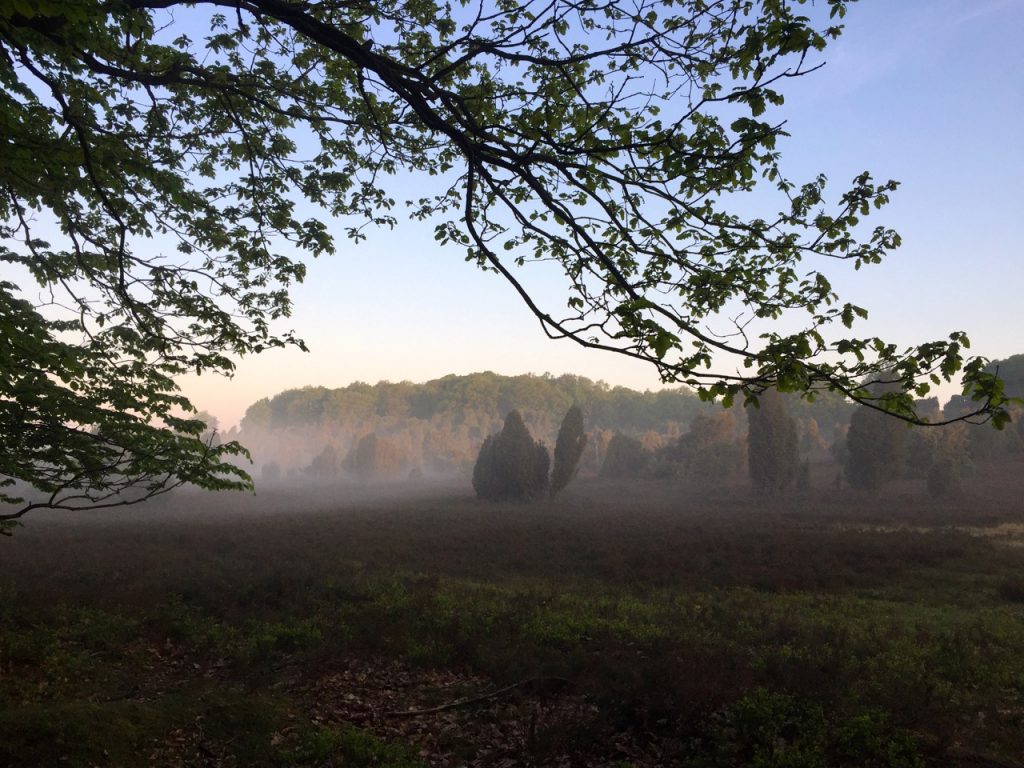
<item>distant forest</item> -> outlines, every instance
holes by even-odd
[[[451,375],[425,383],[357,383],[338,389],[311,387],[287,391],[254,403],[246,412],[238,432],[230,432],[252,450],[259,474],[271,479],[289,474],[328,480],[349,477],[359,479],[395,479],[410,476],[467,476],[485,437],[501,429],[504,418],[511,409],[519,410],[534,437],[552,447],[562,417],[572,404],[580,405],[584,413],[589,444],[580,471],[597,474],[604,461],[608,444],[617,432],[635,439],[650,453],[676,443],[696,429],[706,434],[701,440],[725,441],[738,447],[745,440],[746,418],[741,407],[726,411],[720,406],[703,402],[686,387],[642,392],[576,376],[524,375],[509,377],[487,372],[461,376]],[[793,398],[791,409],[798,423],[803,448],[810,455],[824,455],[849,420],[853,406],[836,396],[824,395],[811,404]]]
[[[705,403],[686,387],[641,392],[570,375],[533,375],[505,376],[486,372],[467,375],[451,375],[424,383],[355,383],[344,388],[305,387],[260,400],[248,408],[239,429],[231,429],[225,437],[242,441],[253,453],[258,478],[316,480],[393,480],[422,477],[469,477],[484,438],[499,431],[510,410],[519,410],[532,435],[551,448],[564,413],[574,404],[582,408],[588,440],[580,470],[583,474],[636,473],[658,477],[687,477],[698,483],[747,473],[748,409]],[[849,447],[861,440],[870,455],[884,438],[874,432],[893,420],[882,417],[878,427],[854,425],[857,434],[852,442],[848,432],[858,408],[837,395],[823,394],[810,403],[795,396],[783,396],[784,410],[795,426],[799,462],[803,465],[850,465]],[[912,430],[909,440],[895,436],[901,447],[900,475],[923,476],[937,457],[953,455],[961,473],[978,461],[1020,451],[1024,444],[1024,424],[1019,417],[1005,433],[963,425],[950,431]],[[1024,354],[994,362],[1011,395],[1024,395]],[[934,398],[923,404],[933,419],[954,416],[972,408],[965,398],[955,397],[942,409]]]

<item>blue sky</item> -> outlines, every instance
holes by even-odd
[[[996,358],[1024,351],[1024,267],[1017,231],[1022,217],[1024,162],[1024,51],[1018,39],[1024,27],[1024,0],[865,0],[850,7],[844,35],[826,51],[824,69],[786,85],[786,105],[777,113],[793,136],[781,144],[787,173],[798,181],[823,171],[837,190],[863,169],[903,183],[890,206],[871,218],[899,230],[905,243],[886,263],[856,272],[843,266],[826,270],[842,298],[869,308],[870,318],[857,329],[904,345],[942,337],[954,330],[967,330],[975,353]],[[249,403],[287,388],[306,385],[343,386],[354,381],[422,381],[448,374],[488,370],[504,373],[572,373],[640,389],[660,387],[657,372],[642,363],[549,340],[503,280],[465,263],[461,251],[435,246],[430,226],[405,221],[393,231],[372,233],[369,242],[354,246],[340,238],[337,255],[310,263],[307,282],[294,290],[295,314],[282,328],[294,328],[307,342],[312,352],[274,351],[240,361],[235,378],[191,377],[180,382],[197,406],[218,416],[224,428],[238,422]],[[528,280],[557,307],[565,304],[542,268],[528,267]]]

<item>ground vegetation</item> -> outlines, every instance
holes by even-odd
[[[755,765],[959,768],[1014,765],[1024,750],[1022,526],[1017,465],[1009,463],[963,480],[963,496],[935,500],[893,482],[868,506],[859,492],[818,482],[809,496],[752,504],[745,480],[680,494],[660,482],[609,481],[575,484],[550,505],[496,504],[486,514],[461,484],[318,497],[271,489],[255,498],[185,492],[145,514],[40,515],[16,538],[4,540],[0,571],[0,765],[35,766],[325,765],[409,768],[588,765],[600,768]]]

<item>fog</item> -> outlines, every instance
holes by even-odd
[[[1011,433],[953,431],[970,462],[937,494],[923,460],[932,443],[901,426],[893,445],[902,461],[872,489],[852,487],[850,474],[831,449],[810,454],[791,431],[797,455],[763,454],[753,465],[804,467],[781,487],[756,486],[746,440],[758,431],[739,414],[700,410],[680,432],[649,451],[642,434],[607,442],[603,462],[582,467],[555,500],[489,502],[477,499],[471,474],[391,480],[318,479],[300,471],[269,480],[257,474],[255,494],[181,488],[138,505],[97,511],[32,512],[0,547],[0,765],[204,765],[561,766],[631,766],[740,765],[766,732],[774,750],[798,748],[816,757],[854,753],[866,765],[948,765],[965,753],[974,765],[1009,766],[1024,747],[1019,697],[1024,597],[1024,462]],[[356,762],[370,749],[399,761]],[[955,746],[945,740],[949,722],[960,722]],[[708,753],[725,755],[722,763],[701,763]],[[616,472],[603,468],[617,454]]]
[[[255,492],[211,492],[184,486],[137,504],[101,510],[33,511],[0,544],[0,765],[199,765],[564,766],[658,768],[674,765],[748,765],[766,737],[774,756],[797,750],[813,764],[947,766],[966,754],[971,765],[1010,765],[1024,749],[1019,683],[1023,678],[1024,446],[1019,420],[1003,431],[962,423],[940,428],[914,427],[827,396],[810,405],[794,397],[765,396],[757,409],[709,407],[687,391],[639,393],[567,377],[501,377],[485,374],[427,383],[296,390],[253,405],[241,427],[217,439],[237,439],[253,449]],[[932,417],[954,415],[964,403],[918,403]],[[571,481],[551,499],[550,479],[567,471]],[[583,425],[566,417],[573,403],[583,412]]]
[[[669,499],[679,515],[688,515],[695,497],[714,504],[799,509],[832,505],[854,493],[852,504],[862,507],[893,496],[910,501],[908,509],[931,504],[943,509],[969,508],[1009,492],[1008,505],[1024,454],[1024,421],[1018,420],[1000,432],[985,425],[958,423],[940,428],[914,427],[827,395],[810,403],[795,396],[764,395],[759,407],[724,408],[702,402],[688,389],[641,393],[575,377],[504,376],[489,373],[449,377],[424,384],[359,384],[336,390],[310,388],[288,391],[250,406],[239,430],[215,434],[214,439],[236,439],[252,451],[253,464],[240,464],[255,480],[255,493],[208,493],[190,486],[123,509],[64,512],[33,511],[28,519],[40,523],[53,520],[136,520],[294,515],[412,506],[474,499],[474,471],[485,438],[500,434],[508,412],[521,412],[528,435],[552,458],[561,421],[570,405],[578,405],[583,413],[582,454],[572,469],[567,494],[588,497],[590,490],[615,481],[633,506],[642,498]],[[942,406],[935,399],[918,403],[919,414],[934,421],[954,417],[970,405],[956,398]],[[1016,358],[1003,364],[1012,375]]]

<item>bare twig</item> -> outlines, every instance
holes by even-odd
[[[392,717],[413,717],[421,715],[430,714],[471,705],[503,696],[515,690],[540,683],[558,683],[565,686],[573,685],[571,680],[558,677],[535,677],[522,680],[512,684],[486,693],[460,699],[432,707],[420,709],[386,711],[385,716]]]

